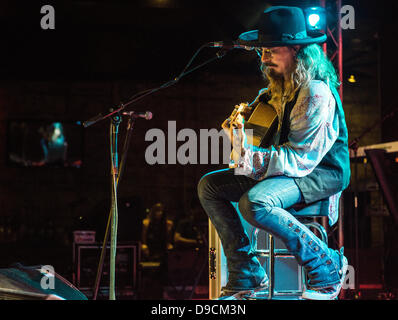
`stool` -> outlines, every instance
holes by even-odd
[[[286,258],[295,258],[287,249],[275,249],[273,234],[268,233],[268,244],[267,249],[257,249],[257,237],[259,232],[259,228],[255,228],[252,234],[251,245],[252,250],[257,256],[268,257],[268,274],[269,282],[268,299],[272,299],[275,293],[274,291],[275,285],[274,269],[275,265],[275,257]],[[288,211],[299,220],[306,219],[313,219],[310,221],[300,221],[309,228],[317,230],[322,241],[328,244],[328,237],[325,228],[320,223],[313,221],[315,217],[323,217],[327,216],[328,212],[327,210],[323,210],[327,200],[321,200],[311,204],[297,204],[287,210]],[[304,287],[306,287],[307,277],[304,268],[300,266],[302,277],[302,282]]]

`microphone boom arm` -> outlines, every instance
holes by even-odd
[[[189,70],[187,70],[192,63],[194,59],[203,48],[212,46],[213,42],[204,44],[198,49],[183,70],[178,76],[171,80],[166,82],[158,87],[152,89],[148,89],[133,95],[127,103],[121,103],[116,109],[112,108],[109,109],[109,113],[104,115],[101,113],[83,122],[83,126],[86,128],[98,122],[110,117],[114,114],[120,112],[126,108],[129,105],[144,98],[145,97],[154,93],[158,91],[169,87],[177,83],[181,78],[190,73],[213,61],[224,57],[228,50],[225,50],[225,48],[221,48],[220,52],[217,52],[215,57],[211,58],[197,66]]]

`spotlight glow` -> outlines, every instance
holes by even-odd
[[[320,16],[317,14],[310,14],[308,17],[309,24],[313,27],[315,27],[320,20]]]

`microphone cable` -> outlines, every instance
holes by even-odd
[[[209,63],[214,60],[221,58],[224,55],[218,55],[215,57],[206,61],[199,65],[187,71],[187,70],[191,65],[200,52],[205,48],[210,46],[213,42],[209,42],[199,47],[178,76],[171,80],[165,83],[158,87],[153,88],[144,90],[135,94],[128,99],[129,101],[125,106],[157,91],[171,86],[177,83],[181,78],[199,68]]]

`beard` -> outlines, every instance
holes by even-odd
[[[271,68],[266,68],[267,71],[266,72],[267,76],[273,79],[274,80],[281,80],[281,82],[284,78],[283,74],[276,71],[275,69]]]
[[[264,80],[265,80],[272,97],[269,103],[272,104],[278,100],[282,98],[283,95],[287,95],[290,96],[290,93],[293,88],[290,82],[285,80],[285,74],[278,72],[273,68],[269,67],[273,65],[266,65],[262,63],[261,65],[261,69],[263,76]]]
[[[276,81],[282,81],[283,83],[284,75],[281,73],[277,72],[274,68],[270,68],[270,66],[276,66],[274,65],[269,65],[262,63],[260,68],[262,72],[264,77],[269,80]]]

